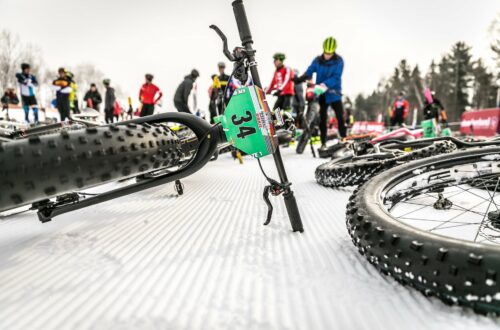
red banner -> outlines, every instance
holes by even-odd
[[[356,121],[352,126],[351,130],[351,134],[361,134],[372,133],[376,133],[380,134],[383,133],[385,128],[384,123],[376,122],[360,121]]]
[[[495,108],[491,109],[486,109],[474,111],[466,112],[462,113],[460,129],[461,134],[468,135],[489,137],[494,136],[498,133],[499,128],[500,116],[500,108]]]

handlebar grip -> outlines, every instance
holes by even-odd
[[[246,14],[243,2],[242,0],[235,0],[232,4],[234,13],[236,20],[241,41],[244,46],[247,43],[253,43],[249,25]]]
[[[300,214],[295,197],[292,191],[291,190],[289,191],[284,193],[284,198],[285,204],[289,218],[291,223],[292,229],[295,232],[304,232],[304,230]]]

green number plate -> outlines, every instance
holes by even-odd
[[[216,121],[220,121],[224,130],[228,141],[236,148],[248,154],[259,158],[266,156],[275,152],[277,144],[274,127],[272,123],[272,117],[263,92],[259,87],[253,86],[239,88],[235,91],[223,115],[218,117]]]
[[[421,122],[421,126],[423,130],[423,137],[426,138],[432,138],[436,137],[434,122],[432,119],[428,119],[430,120],[424,120]]]

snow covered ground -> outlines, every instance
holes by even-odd
[[[240,165],[225,154],[185,181],[185,194],[178,198],[170,184],[59,217],[47,224],[40,224],[33,212],[0,219],[0,329],[308,329],[499,329],[500,321],[476,315],[460,308],[446,306],[436,299],[428,299],[416,291],[403,287],[390,278],[380,275],[356,250],[350,241],[345,226],[344,211],[350,190],[330,190],[317,185],[314,180],[314,168],[323,161],[312,159],[308,150],[302,155],[296,155],[293,150],[284,150],[285,163],[299,203],[305,227],[305,234],[292,233],[281,198],[273,198],[275,217],[268,227],[262,226],[267,210],[261,196],[265,182],[254,159],[245,158],[245,165]],[[270,173],[273,165],[270,157],[263,161]]]

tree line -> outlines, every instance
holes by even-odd
[[[464,42],[458,42],[453,45],[450,51],[437,60],[432,61],[425,75],[421,71],[418,65],[411,66],[406,59],[402,59],[395,68],[391,76],[387,79],[382,79],[375,90],[367,96],[360,94],[355,98],[356,120],[375,120],[380,113],[387,117],[388,110],[399,92],[404,92],[409,103],[421,110],[424,104],[424,90],[427,86],[434,91],[445,107],[450,121],[459,121],[462,113],[467,109],[480,109],[496,107],[499,87],[497,82],[500,78],[500,39],[500,16],[493,22],[490,32],[493,38],[491,48],[494,54],[495,68],[488,68],[483,59],[474,59],[471,53],[471,47]],[[422,111],[418,111],[418,121],[422,119]]]

